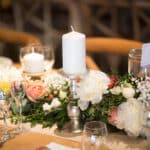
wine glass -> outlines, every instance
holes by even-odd
[[[44,54],[44,65],[45,71],[50,71],[53,67],[55,61],[55,57],[54,50],[51,46],[41,46],[40,48],[43,50]]]
[[[84,126],[82,140],[82,150],[92,150],[107,149],[106,145],[105,144],[106,137],[108,134],[107,128],[105,123],[104,123],[100,121],[89,121],[91,122],[87,122]]]
[[[14,81],[11,83],[11,87],[10,89],[11,95],[15,103],[18,108],[19,113],[18,126],[15,130],[14,133],[18,134],[19,133],[23,132],[24,130],[23,126],[22,125],[22,112],[23,102],[25,95],[25,83],[26,82],[22,81],[18,80],[20,81]]]

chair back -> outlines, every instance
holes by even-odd
[[[130,50],[134,48],[141,49],[142,47],[142,42],[131,40],[120,38],[110,38],[92,37],[88,37],[86,40],[86,45],[87,53],[105,53],[105,54],[107,53],[111,54],[126,55],[127,57],[129,50]],[[87,59],[86,58],[88,68],[96,70],[99,70],[100,68],[95,62],[91,56],[88,56]]]
[[[18,55],[19,51],[18,53],[18,47],[23,46],[31,45],[32,44],[37,45],[41,45],[40,39],[34,35],[29,33],[16,31],[11,29],[1,28],[0,29],[0,42],[2,43],[1,54],[2,55],[8,57],[9,57],[14,60],[12,61],[18,62],[19,58]]]

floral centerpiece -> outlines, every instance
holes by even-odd
[[[77,82],[76,94],[78,99],[76,100],[77,104],[80,108],[81,112],[81,121],[83,124],[87,121],[94,120],[100,120],[106,122],[109,126],[113,126],[121,130],[126,131],[128,135],[135,136],[140,136],[142,128],[147,122],[147,116],[148,110],[150,103],[150,82],[149,78],[135,78],[129,74],[121,77],[114,75],[109,76],[102,72],[98,71],[91,71],[82,79],[78,77]],[[41,124],[45,127],[50,127],[56,123],[60,130],[69,119],[67,113],[67,106],[69,102],[69,88],[70,80],[58,74],[52,74],[45,78],[44,82],[26,82],[26,95],[23,101],[23,122],[30,122],[32,126],[37,124]],[[13,122],[17,121],[18,110],[14,101],[11,105],[12,114],[11,118]]]

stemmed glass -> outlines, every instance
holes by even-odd
[[[22,114],[23,100],[25,96],[25,82],[23,81],[15,81],[11,83],[11,89],[10,87],[11,91],[11,95],[15,103],[19,110],[17,111],[19,111],[19,115],[18,126],[14,132],[17,134],[23,132],[24,130],[24,129],[22,125]]]
[[[106,137],[108,134],[107,128],[105,123],[104,123],[100,121],[89,121],[91,122],[87,122],[84,127],[83,131],[82,144],[82,150],[92,150],[107,149],[105,143]]]

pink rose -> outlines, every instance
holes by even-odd
[[[34,102],[46,93],[46,91],[44,85],[43,85],[39,83],[37,84],[30,84],[26,86],[26,93],[29,99]]]
[[[115,125],[116,124],[115,121],[116,123],[116,118],[118,114],[118,110],[119,109],[115,108],[109,113],[110,117],[108,119],[109,123],[112,123],[110,124]]]

